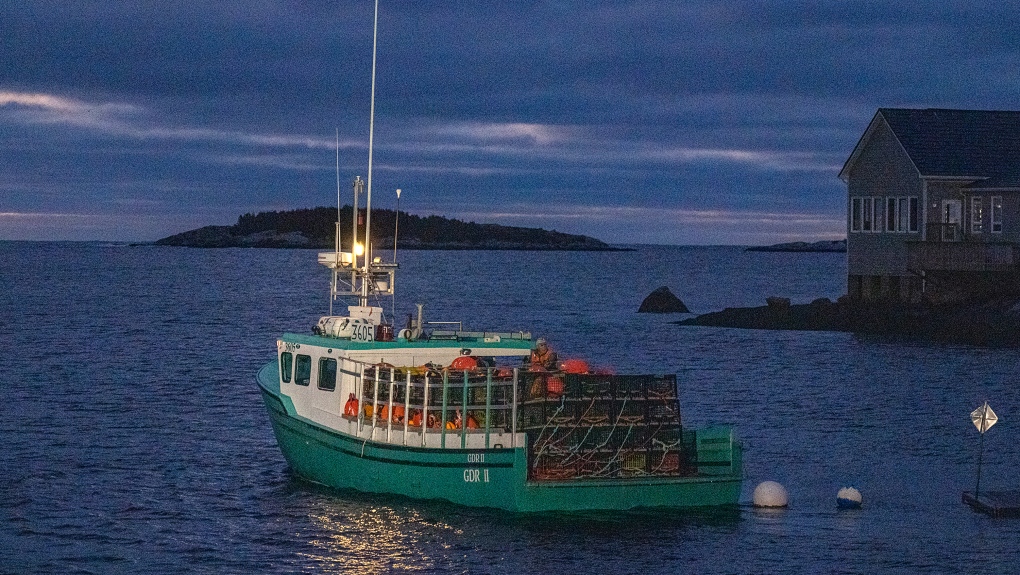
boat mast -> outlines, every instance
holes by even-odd
[[[353,203],[352,226],[352,246],[351,250],[352,258],[351,267],[353,271],[357,271],[357,267],[358,228],[359,209],[358,200],[359,194],[363,192],[364,183],[360,176],[356,176],[353,182],[353,192],[354,198]],[[355,280],[352,276],[352,282]]]
[[[350,255],[341,252],[340,223],[341,211],[339,173],[339,132],[337,128],[337,175],[338,215],[336,229],[337,236],[333,253],[319,253],[319,263],[333,269],[334,276],[329,314],[333,313],[333,299],[340,296],[357,298],[359,307],[363,308],[356,313],[364,314],[369,307],[369,295],[394,296],[396,262],[384,263],[373,258],[371,248],[371,192],[373,168],[375,96],[379,2],[375,0],[375,11],[374,15],[369,146],[367,189],[365,180],[358,176],[353,179],[354,199],[352,213],[352,229]],[[366,193],[364,233],[360,234],[359,194]],[[339,276],[341,271],[350,274],[349,289],[341,290]],[[359,257],[365,258],[359,263]],[[381,314],[377,321],[382,320]]]
[[[378,29],[378,0],[375,0],[373,31],[373,44],[371,90],[369,149],[367,180],[366,211],[364,251],[365,255],[364,268],[364,274],[360,299],[360,306],[368,306],[368,296],[369,284],[371,280],[370,267],[372,261],[370,237],[370,229],[372,186],[373,162],[375,92],[376,76],[377,33]]]

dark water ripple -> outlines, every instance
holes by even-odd
[[[470,327],[524,328],[550,337],[561,353],[625,371],[678,372],[684,417],[689,424],[736,423],[746,447],[745,502],[758,481],[777,479],[789,489],[792,507],[784,511],[660,512],[532,517],[324,489],[292,479],[279,453],[252,377],[272,355],[280,331],[305,331],[326,309],[326,277],[309,251],[169,249],[78,244],[0,243],[0,385],[7,400],[0,403],[0,573],[392,573],[532,573],[581,572],[654,573],[1015,573],[1020,523],[977,516],[959,502],[960,491],[974,488],[978,438],[967,414],[988,398],[1002,419],[985,437],[983,486],[1020,487],[1020,393],[1016,384],[1020,355],[1014,350],[925,345],[849,335],[676,327],[674,318],[634,314],[644,294],[666,284],[697,312],[762,303],[767,295],[785,295],[799,303],[843,293],[844,260],[839,255],[746,253],[734,248],[642,247],[639,251],[603,254],[408,252],[402,255],[398,310],[405,314],[420,300],[432,320],[464,319]],[[837,513],[834,493],[850,483],[863,491],[865,510]]]

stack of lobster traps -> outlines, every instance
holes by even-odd
[[[535,481],[695,475],[697,468],[693,433],[684,433],[681,423],[675,375],[626,375],[565,374],[553,385],[531,385],[530,389],[544,390],[537,396],[521,401],[518,414],[518,430],[527,433],[528,445],[529,479]]]

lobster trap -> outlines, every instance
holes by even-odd
[[[698,471],[693,433],[685,434],[681,424],[675,375],[619,375],[561,374],[556,385],[525,384],[529,389],[542,391],[522,401],[518,413],[518,430],[527,434],[528,444],[529,479],[534,481],[692,475]]]

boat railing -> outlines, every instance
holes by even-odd
[[[369,364],[348,360],[357,365],[355,385],[360,407],[357,413],[359,434],[368,426],[373,439],[377,432],[385,432],[385,441],[392,442],[395,431],[405,446],[414,433],[420,433],[420,445],[426,446],[438,437],[439,448],[464,448],[480,446],[471,436],[484,436],[483,448],[517,447],[517,416],[519,372],[518,368],[492,367],[461,370],[441,367],[399,367],[382,364]],[[509,433],[509,446],[502,436]]]
[[[345,372],[355,374],[356,413],[348,413],[348,420],[356,424],[359,436],[398,444],[455,449],[485,449],[528,446],[528,479],[535,481],[594,479],[645,476],[685,476],[700,473],[695,433],[682,429],[675,376],[647,375],[575,374],[504,367],[489,367],[460,370],[442,366],[403,367],[346,360]]]

